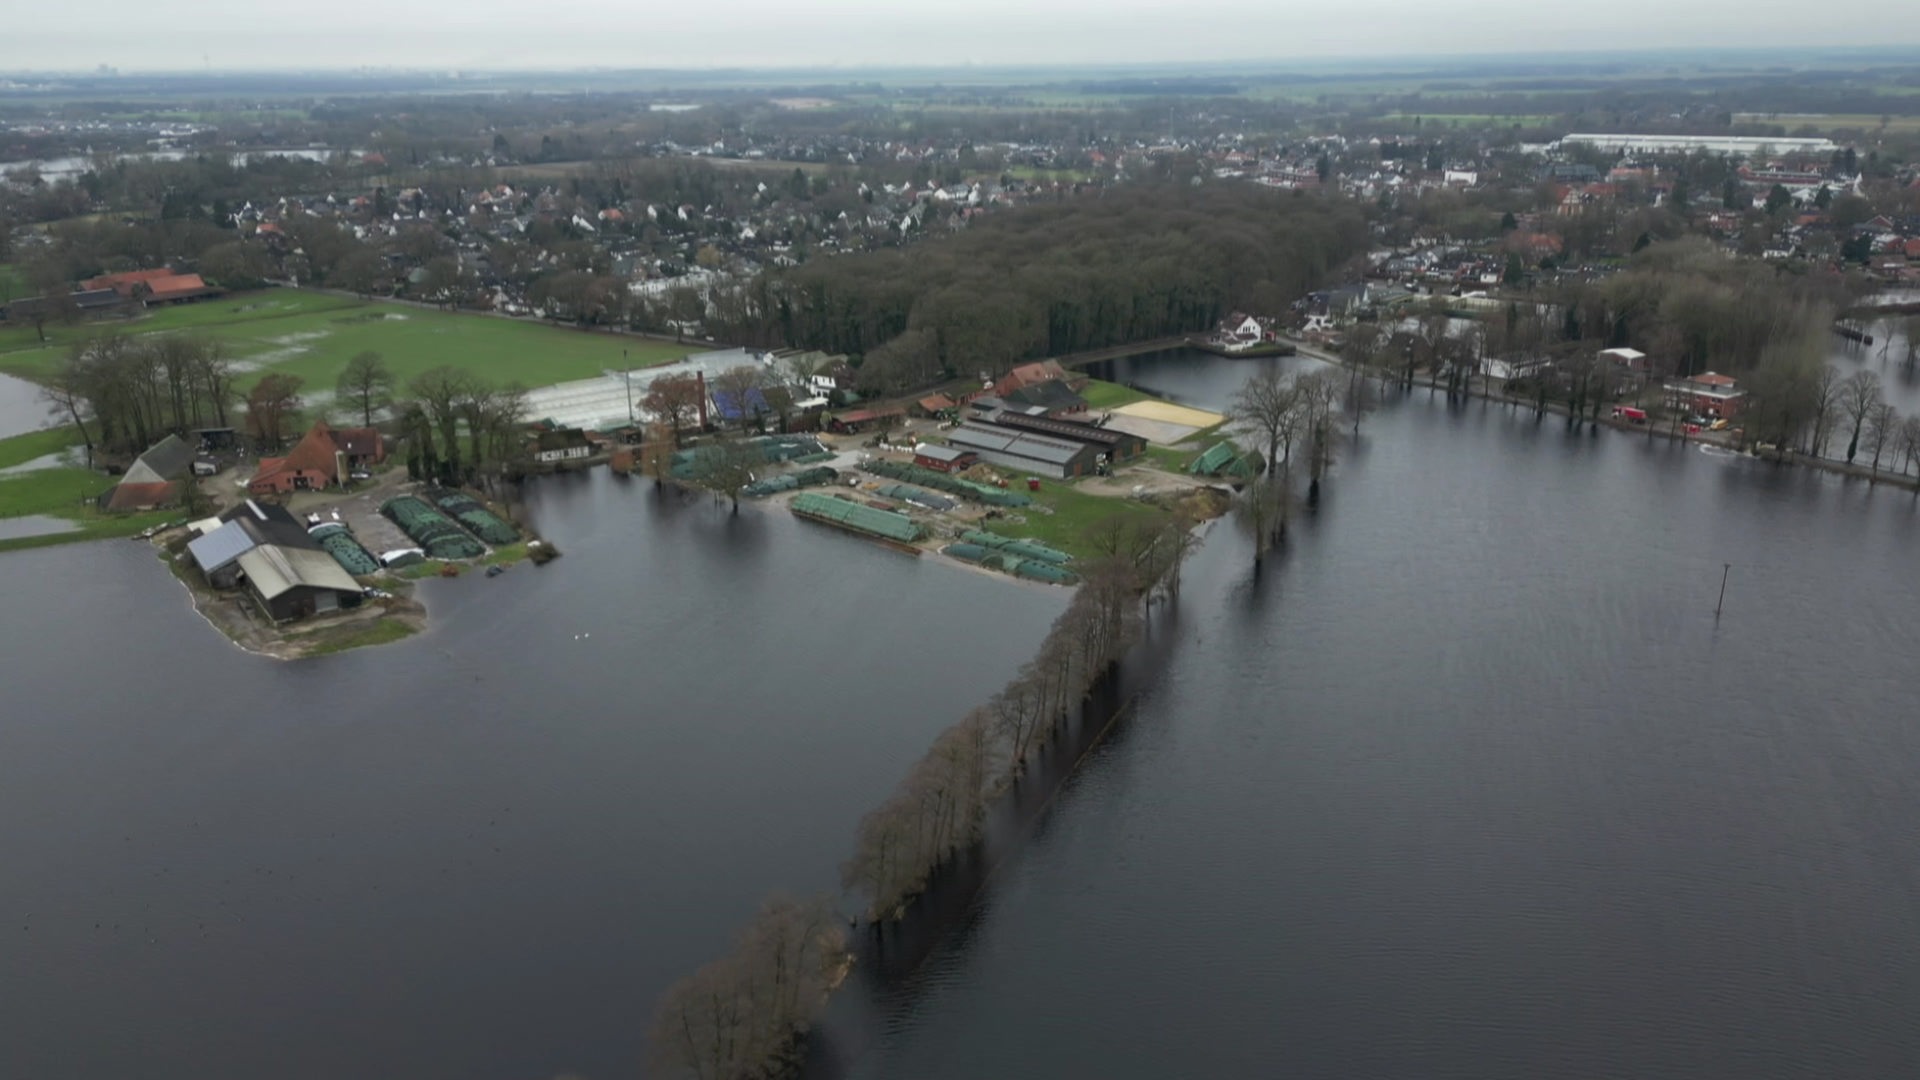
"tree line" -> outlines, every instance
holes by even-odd
[[[74,424],[91,460],[94,453],[137,454],[168,433],[182,433],[199,427],[226,427],[235,401],[237,370],[221,344],[213,339],[179,335],[132,336],[111,332],[74,344],[42,390],[55,414]]]
[[[1002,371],[1020,361],[1204,329],[1232,309],[1278,312],[1361,250],[1366,236],[1362,212],[1354,204],[1238,184],[1189,185],[1141,182],[1091,197],[1006,210],[977,219],[956,234],[902,252],[889,250],[808,262],[715,297],[706,325],[718,337],[756,343],[781,343],[862,357],[861,377],[871,390],[894,393],[958,373]]]
[[[1139,638],[1144,626],[1140,600],[1156,588],[1177,596],[1180,564],[1196,543],[1190,520],[1177,515],[1157,522],[1116,516],[1095,526],[1089,539],[1097,552],[1066,610],[1056,619],[1035,655],[999,692],[939,735],[885,802],[860,820],[852,856],[841,866],[844,886],[864,897],[867,918],[876,925],[900,918],[941,868],[980,840],[992,800],[1022,777],[1032,759],[1049,745],[1076,706]],[[797,902],[775,897],[741,936],[733,952],[669,987],[656,1008],[651,1037],[653,1063],[667,1075],[712,1080],[786,1075],[796,1065],[799,1040],[816,1020],[849,960],[831,900]]]

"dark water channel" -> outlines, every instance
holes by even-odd
[[[619,483],[604,471],[542,484],[531,512],[567,555],[550,566],[427,586],[434,627],[409,643],[291,665],[240,654],[201,621],[145,545],[120,540],[0,556],[0,905],[0,1076],[83,1078],[603,1078],[639,1075],[646,1018],[665,984],[719,954],[768,892],[833,890],[858,816],[879,802],[938,731],[1002,683],[1035,646],[1066,595],[884,550],[772,511],[742,513]]]
[[[1920,1053],[1920,678],[1920,506],[1911,495],[1606,431],[1593,435],[1478,402],[1454,409],[1420,391],[1376,414],[1280,560],[1256,581],[1242,535],[1218,526],[1191,567],[1166,666],[1148,678],[1137,712],[1092,758],[925,965],[905,976],[861,980],[825,1033],[835,1074],[860,1078],[1065,1077],[1779,1078],[1908,1076]],[[1252,364],[1168,355],[1121,363],[1106,374],[1218,407]],[[1713,616],[1724,561],[1734,563],[1722,619]]]

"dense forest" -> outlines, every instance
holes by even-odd
[[[948,373],[1003,370],[1017,362],[1206,328],[1233,309],[1279,312],[1362,250],[1367,233],[1361,210],[1353,204],[1241,185],[1139,184],[1091,198],[1039,205],[976,219],[967,230],[913,248],[818,260],[745,286],[733,297],[717,296],[710,328],[722,338],[768,344],[784,343],[863,357],[862,381],[873,390],[892,391],[927,384]]]

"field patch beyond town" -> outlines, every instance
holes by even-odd
[[[127,322],[107,321],[48,328],[44,345],[30,326],[0,330],[0,371],[42,381],[56,369],[73,341],[116,330],[132,334],[190,332],[223,341],[246,371],[243,387],[270,370],[301,377],[311,395],[330,393],[348,359],[365,350],[379,352],[400,383],[429,369],[448,364],[496,383],[518,382],[530,388],[593,375],[603,371],[662,364],[702,349],[634,336],[584,332],[553,325],[474,314],[455,313],[293,289],[276,289],[229,295],[202,303],[166,308]]]

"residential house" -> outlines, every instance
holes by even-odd
[[[1649,370],[1650,360],[1644,352],[1630,348],[1621,347],[1602,350],[1597,354],[1601,360],[1629,371],[1643,373]]]
[[[377,464],[385,460],[384,442],[377,430],[370,428],[334,429],[323,420],[316,422],[286,456],[262,458],[248,489],[254,495],[284,494],[300,490],[317,490],[340,484],[354,470]]]
[[[536,462],[543,464],[556,464],[582,460],[591,456],[594,446],[584,430],[577,428],[560,428],[540,431],[535,439],[534,454]]]
[[[1739,389],[1734,378],[1713,372],[1707,372],[1700,375],[1669,381],[1664,387],[1667,407],[1714,418],[1729,418],[1736,415],[1744,404],[1746,392]]]
[[[1208,341],[1211,346],[1230,352],[1244,352],[1276,339],[1271,319],[1263,320],[1241,312],[1234,312],[1218,324]]]

